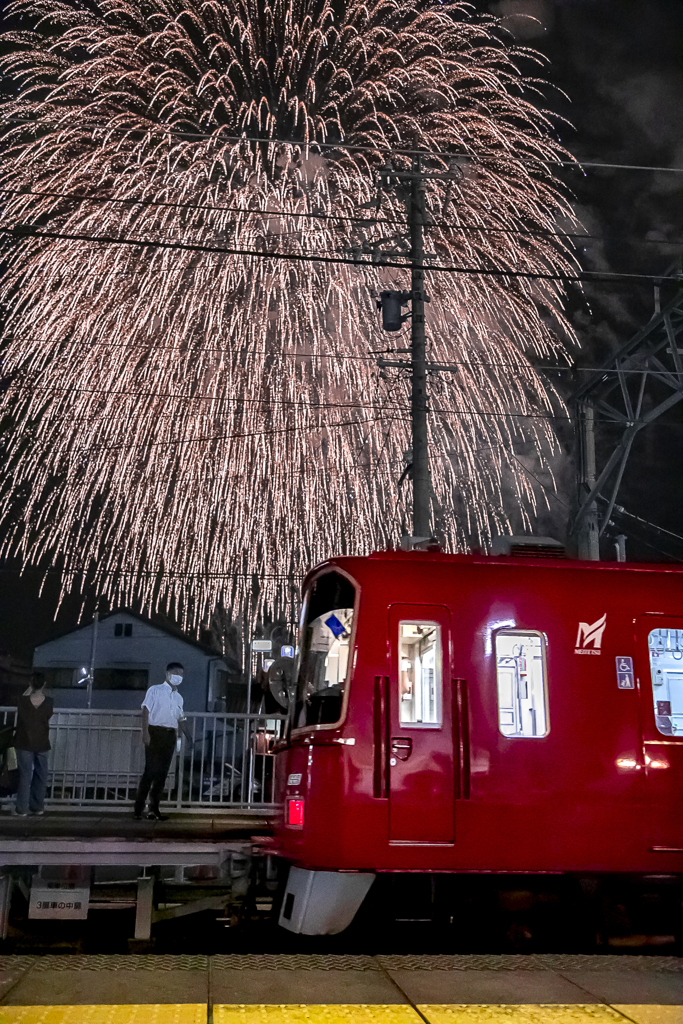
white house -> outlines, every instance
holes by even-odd
[[[175,660],[184,666],[184,678],[181,690],[186,711],[212,711],[218,698],[224,695],[228,678],[228,667],[225,661],[210,648],[155,624],[145,617],[126,611],[116,611],[97,621],[94,649],[94,680],[92,694],[92,708],[113,710],[138,709],[147,686],[164,681],[167,663]],[[45,671],[48,687],[57,708],[87,708],[87,678],[93,654],[93,636],[95,623],[91,623],[34,648],[33,668]]]

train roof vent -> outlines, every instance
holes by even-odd
[[[529,557],[554,559],[567,557],[564,545],[553,538],[547,537],[521,536],[500,536],[492,539],[491,551],[492,555],[504,555],[514,557]]]

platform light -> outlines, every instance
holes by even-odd
[[[287,801],[287,811],[286,824],[292,827],[302,828],[304,821],[304,798],[289,798]]]

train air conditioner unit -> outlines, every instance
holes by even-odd
[[[567,558],[565,546],[560,542],[551,537],[535,536],[498,536],[492,540],[491,549],[491,555],[518,557],[530,557],[550,559],[562,559]]]

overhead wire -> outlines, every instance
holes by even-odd
[[[99,389],[35,385],[28,384],[16,386],[10,383],[5,392],[22,391],[38,391],[74,394],[99,394],[110,396],[132,398],[157,398],[161,400],[198,401],[208,401],[229,404],[252,404],[273,407],[283,406],[295,410],[303,408],[318,409],[356,409],[361,410],[376,409],[378,402],[308,402],[294,399],[252,398],[239,397],[228,395],[186,395],[169,392],[141,392],[110,389]],[[456,409],[440,406],[432,412],[443,414],[521,418],[566,420],[573,422],[573,417],[564,415],[551,413],[495,412],[490,410],[470,409]],[[390,404],[385,400],[381,402],[383,411],[402,411],[406,407],[401,404]],[[623,423],[618,419],[600,418],[601,423]],[[255,434],[270,433],[269,429]],[[255,436],[254,434],[233,436]],[[174,444],[173,440],[165,443]]]
[[[647,165],[612,163],[574,159],[544,159],[528,153],[520,155],[506,151],[486,151],[478,153],[415,149],[392,145],[359,145],[338,140],[330,142],[320,140],[281,138],[266,136],[220,134],[220,127],[214,132],[187,131],[155,122],[146,127],[138,125],[133,128],[123,125],[115,126],[109,121],[99,123],[90,121],[85,129],[98,129],[131,135],[134,131],[144,136],[159,131],[180,139],[202,139],[218,143],[288,146],[301,150],[343,150],[349,152],[368,153],[381,155],[432,158],[443,160],[462,160],[461,166],[475,165],[484,158],[491,160],[503,160],[534,164],[540,167],[559,166],[580,170],[584,168],[656,172],[683,173],[683,168]],[[4,121],[36,130],[36,122],[9,116]],[[40,126],[64,128],[63,122],[42,120]]]
[[[371,352],[367,355],[350,354],[340,351],[313,352],[309,351],[301,352],[292,350],[242,349],[229,349],[218,346],[207,346],[151,345],[147,342],[119,343],[107,341],[103,343],[108,348],[144,349],[150,354],[156,351],[185,351],[185,347],[192,352],[214,352],[233,357],[243,355],[271,355],[279,359],[285,356],[297,359],[320,359],[327,358],[343,361],[348,360],[370,362],[376,361],[377,356],[406,353],[405,349],[384,349]],[[536,370],[544,370],[562,372],[569,372],[635,374],[647,374],[654,371],[623,368],[612,368],[536,363],[529,362],[529,368]],[[448,366],[459,366],[520,369],[520,363],[488,360],[461,360],[448,358]],[[0,390],[4,380],[0,375]],[[98,341],[93,341],[91,347],[98,345]],[[7,380],[6,386],[11,386],[11,380]],[[446,372],[441,364],[440,372]]]
[[[269,252],[260,250],[206,245],[198,243],[182,243],[148,239],[118,238],[114,236],[95,236],[79,232],[68,234],[61,232],[28,229],[24,226],[0,226],[0,232],[23,240],[27,238],[36,239],[44,238],[94,242],[98,244],[127,245],[135,247],[212,253],[218,255],[230,255],[297,262],[358,266],[370,268],[411,269],[418,267],[428,272],[462,274],[468,276],[491,276],[513,279],[560,281],[565,283],[639,281],[651,283],[661,283],[665,281],[682,281],[681,275],[644,274],[583,270],[575,274],[528,271],[516,271],[512,269],[442,265],[426,262],[418,264],[407,259],[402,262],[390,262],[385,259],[368,259],[320,254]]]
[[[219,206],[203,203],[176,203],[167,201],[107,196],[92,196],[69,192],[41,191],[26,188],[16,189],[0,188],[0,195],[31,196],[42,198],[56,198],[86,203],[113,204],[197,211],[227,212],[259,217],[263,219],[296,219],[334,221],[370,226],[387,225],[408,228],[408,221],[400,218],[352,216],[347,214],[330,214],[313,211],[264,210],[237,206]],[[433,214],[427,226],[448,230],[466,231],[481,234],[502,234],[534,238],[555,238],[585,241],[618,242],[633,240],[639,244],[683,246],[683,240],[649,239],[631,239],[627,236],[604,236],[587,233],[554,231],[529,231],[520,227],[514,228],[495,227],[468,223],[449,223],[434,219]]]

